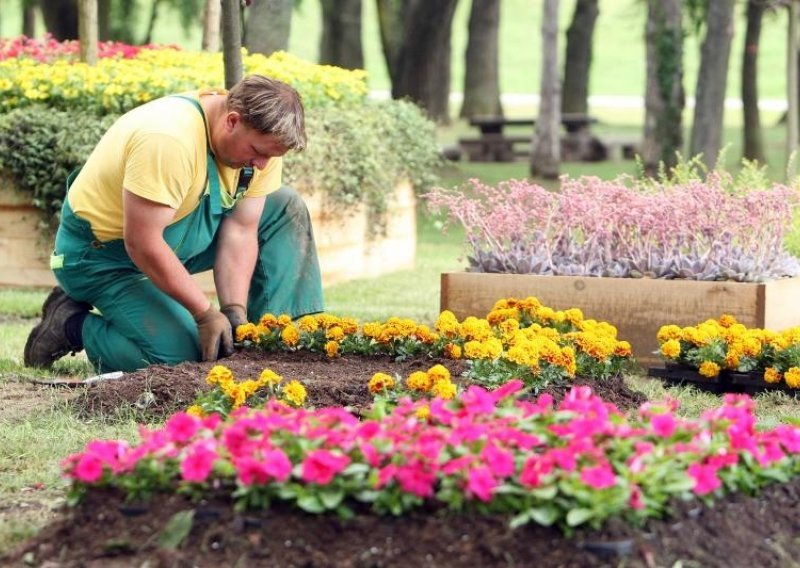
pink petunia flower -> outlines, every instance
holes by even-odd
[[[480,466],[470,470],[468,476],[467,489],[480,500],[487,503],[491,500],[493,491],[497,485],[497,481],[488,467],[484,466]]]
[[[176,443],[183,443],[188,441],[197,433],[200,428],[200,419],[183,412],[178,412],[171,417],[166,423],[164,428],[170,440]]]
[[[213,468],[214,463],[218,456],[217,452],[207,444],[198,444],[190,448],[180,465],[182,479],[190,482],[199,483],[204,482],[210,474]]]
[[[603,463],[596,466],[585,468],[581,471],[580,477],[582,482],[591,487],[598,490],[613,487],[616,483],[616,477],[613,470],[607,463]]]
[[[706,465],[698,463],[692,463],[687,470],[688,475],[694,480],[694,485],[693,490],[698,495],[703,495],[713,492],[721,486],[721,481],[717,474],[717,467],[710,465]]]
[[[301,476],[304,481],[325,485],[331,482],[335,475],[344,469],[351,461],[349,457],[331,452],[326,450],[315,450],[308,453],[302,464]]]
[[[675,432],[677,425],[675,418],[671,413],[666,413],[662,414],[656,414],[651,417],[651,425],[654,433],[658,436],[664,438],[669,438]]]
[[[101,479],[103,472],[103,462],[98,456],[90,453],[83,453],[77,461],[73,474],[74,478],[85,483],[93,483]]]

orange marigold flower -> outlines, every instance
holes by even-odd
[[[628,357],[632,355],[632,349],[631,344],[627,341],[618,341],[615,346],[614,351],[614,355],[622,357]]]
[[[712,361],[703,361],[700,365],[699,370],[699,374],[705,377],[709,378],[713,378],[719,375],[720,370],[720,366],[716,363]]]
[[[665,325],[660,328],[657,334],[657,339],[661,344],[669,340],[680,339],[681,337],[681,328],[676,325]]]
[[[278,322],[277,318],[274,314],[268,313],[262,316],[259,321],[260,325],[269,329],[273,329],[278,327]]]
[[[298,344],[300,339],[300,335],[298,329],[294,325],[288,324],[281,332],[281,338],[285,345],[290,347],[294,347]]]
[[[394,388],[395,384],[394,378],[385,373],[378,372],[373,375],[368,384],[369,393],[375,394]]]
[[[292,319],[290,315],[286,314],[281,314],[277,319],[277,324],[282,327],[288,326],[292,323]]]
[[[447,368],[440,364],[436,364],[427,371],[428,376],[435,382],[451,379],[451,373]]]
[[[662,344],[660,351],[663,356],[668,359],[674,359],[678,358],[681,352],[681,345],[679,339],[669,339]]]
[[[344,337],[344,331],[341,327],[337,326],[333,326],[326,331],[326,338],[330,340],[337,341],[341,341]]]
[[[446,358],[453,359],[460,359],[462,355],[462,350],[460,346],[456,344],[452,343],[447,343],[444,348],[444,354]]]
[[[298,320],[297,325],[300,330],[305,332],[312,333],[319,328],[319,324],[315,316],[307,315]]]
[[[329,358],[335,358],[339,353],[339,343],[336,341],[331,340],[331,341],[326,342],[325,346],[325,350],[326,354]]]
[[[457,390],[455,384],[449,380],[440,380],[435,382],[431,390],[432,394],[437,397],[447,400],[451,400],[455,397]]]
[[[244,324],[237,326],[235,332],[235,340],[239,342],[247,340],[257,342],[259,338],[259,328],[253,323],[248,322]]]
[[[767,367],[764,372],[764,380],[768,383],[774,384],[779,382],[782,380],[782,376],[780,372],[777,368],[773,367]]]
[[[732,326],[737,323],[736,319],[733,315],[727,314],[723,314],[719,319],[719,324],[723,327],[728,328]]]
[[[800,388],[800,368],[796,367],[791,367],[784,373],[784,379],[786,383],[790,388],[795,389]]]
[[[434,379],[428,373],[421,371],[417,371],[410,374],[406,380],[406,385],[412,390],[422,392],[428,392],[432,387],[434,383]]]

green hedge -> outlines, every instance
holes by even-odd
[[[343,212],[363,202],[374,217],[372,227],[375,232],[380,232],[388,205],[387,200],[397,182],[404,179],[411,181],[417,192],[425,192],[435,181],[435,172],[440,160],[435,138],[435,127],[414,104],[398,101],[367,101],[364,106],[349,108],[313,109],[307,112],[308,147],[305,152],[287,155],[284,170],[284,181],[308,192],[325,192],[327,206]],[[32,194],[35,205],[43,210],[52,227],[56,226],[65,191],[65,178],[70,171],[83,163],[98,140],[118,115],[109,115],[102,118],[82,111],[61,111],[43,107],[25,107],[0,116],[0,169],[9,174],[19,189]]]

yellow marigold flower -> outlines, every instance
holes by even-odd
[[[663,343],[660,350],[662,355],[666,358],[671,359],[677,359],[681,352],[681,347],[679,339],[669,339]]]
[[[500,339],[492,337],[487,339],[484,343],[484,347],[487,355],[487,358],[493,360],[498,359],[502,355],[503,351],[503,345]]]
[[[500,325],[506,321],[517,318],[518,310],[509,308],[495,308],[487,315],[486,319],[490,325],[495,326]]]
[[[721,369],[719,365],[712,361],[703,361],[700,365],[699,370],[699,374],[705,377],[712,378],[717,377]]]
[[[262,385],[266,385],[273,386],[278,384],[282,381],[282,377],[272,370],[270,369],[264,369],[261,373],[259,377],[259,383]]]
[[[760,341],[758,338],[751,335],[749,335],[743,338],[743,344],[742,351],[746,356],[754,358],[758,356],[761,352],[761,348],[762,346]]]
[[[435,330],[442,335],[449,338],[455,337],[458,333],[459,325],[458,321],[454,314],[450,310],[446,310],[441,312],[435,324]]]
[[[432,388],[434,381],[432,377],[428,373],[421,371],[417,371],[410,374],[406,380],[406,384],[409,389],[422,392],[427,392]]]
[[[531,365],[531,360],[530,351],[527,347],[527,345],[519,344],[511,347],[506,351],[505,358],[508,360],[519,365]]]
[[[427,371],[427,375],[432,379],[434,383],[440,381],[449,381],[451,378],[451,374],[449,370],[444,366],[440,364],[436,364]]]
[[[222,365],[215,365],[210,369],[206,380],[208,384],[213,386],[218,384],[221,386],[226,383],[231,383],[234,379],[233,375],[230,369]]]
[[[465,343],[464,348],[464,353],[467,359],[484,359],[488,357],[488,353],[483,343],[479,341],[472,340]]]
[[[298,332],[297,328],[290,324],[285,327],[281,332],[281,338],[284,343],[285,344],[290,347],[295,347],[299,343],[300,337],[299,330]]]
[[[375,394],[394,388],[395,384],[394,378],[385,373],[378,372],[373,375],[368,384],[368,389],[370,393]]]
[[[571,308],[564,311],[564,316],[567,321],[576,326],[583,321],[584,317],[582,312],[579,308]]]
[[[186,413],[190,415],[202,418],[206,416],[205,412],[201,406],[196,404],[190,406],[186,409]]]
[[[660,328],[657,334],[657,339],[659,343],[663,343],[669,340],[675,340],[681,338],[681,328],[676,325],[665,325]]]
[[[333,326],[326,331],[326,339],[334,341],[341,341],[344,337],[344,331],[341,327],[337,326]]]
[[[492,311],[498,310],[505,309],[509,307],[509,303],[507,299],[499,299],[501,300],[497,300],[492,308]]]
[[[719,319],[719,323],[722,327],[729,328],[738,322],[733,315],[727,314],[723,314]]]
[[[353,318],[345,317],[340,320],[339,324],[346,335],[351,335],[357,332],[358,328],[358,321]]]
[[[277,319],[277,324],[282,327],[286,327],[292,323],[292,317],[287,314],[281,314]]]
[[[447,343],[444,348],[444,354],[446,358],[453,359],[460,359],[462,355],[462,350],[460,346],[456,344],[452,343]]]
[[[701,346],[709,344],[713,337],[706,332],[698,327],[687,327],[682,330],[682,339],[696,346]]]
[[[616,342],[614,350],[614,355],[622,357],[628,357],[632,355],[632,348],[631,344],[627,341],[623,341]]]
[[[734,351],[728,351],[725,356],[724,365],[726,369],[734,370],[737,369],[740,363],[740,356],[738,352]]]
[[[331,341],[326,342],[325,346],[325,350],[326,354],[329,358],[334,358],[338,356],[339,352],[339,343],[336,341],[331,340]]]
[[[544,322],[548,322],[556,320],[556,314],[555,310],[547,306],[542,306],[535,310],[535,315],[536,319]]]
[[[377,338],[381,331],[381,325],[377,322],[368,322],[363,325],[362,332],[364,336],[371,338]]]
[[[430,418],[430,410],[429,406],[425,405],[421,405],[415,410],[415,415],[419,420],[426,421]]]
[[[784,373],[784,379],[786,383],[790,388],[795,389],[800,388],[800,368],[796,367],[791,367]]]
[[[449,380],[440,380],[435,382],[431,390],[432,394],[437,397],[447,400],[453,399],[456,394],[456,387],[454,383],[448,379]]]
[[[462,323],[459,328],[459,335],[467,340],[484,341],[493,335],[488,321],[484,319],[480,319],[473,316],[469,316]]]
[[[225,393],[232,401],[232,406],[234,409],[238,408],[243,405],[246,401],[247,397],[247,393],[241,385],[237,384],[233,384],[229,386],[229,388],[225,389]]]
[[[267,313],[262,316],[259,321],[260,325],[268,329],[273,329],[278,327],[278,322],[276,316],[270,313]]]
[[[319,328],[319,324],[315,316],[307,315],[298,320],[297,325],[300,330],[305,332],[312,333]]]
[[[773,384],[782,381],[782,376],[778,369],[774,367],[767,367],[764,372],[764,378],[765,382]]]
[[[574,377],[577,370],[577,364],[575,351],[571,347],[567,346],[561,350],[560,358],[556,361],[558,365],[562,366],[570,377]]]
[[[288,402],[295,407],[299,407],[303,405],[307,396],[307,391],[303,384],[296,380],[291,380],[283,387],[282,391],[284,400]]]
[[[247,340],[252,341],[257,341],[259,338],[259,331],[257,326],[253,323],[250,322],[237,326],[235,333],[235,340],[239,342]]]
[[[428,326],[424,325],[418,325],[414,333],[415,337],[421,342],[426,344],[430,344],[434,342],[436,338],[435,334],[432,331]]]

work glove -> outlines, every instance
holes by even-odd
[[[231,325],[234,336],[238,326],[248,323],[246,309],[242,304],[227,304],[221,308],[221,312],[227,317]]]
[[[197,325],[199,334],[203,361],[211,361],[232,355],[234,350],[231,324],[226,316],[212,305],[204,312],[194,317]]]

